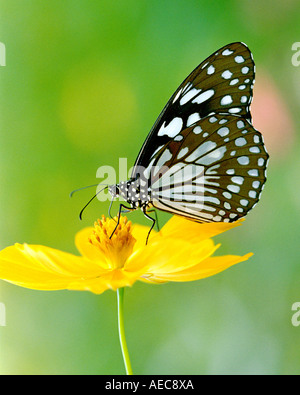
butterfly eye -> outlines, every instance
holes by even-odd
[[[118,185],[112,185],[108,187],[109,193],[110,193],[112,197],[116,197],[120,195],[120,190]]]

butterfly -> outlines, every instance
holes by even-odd
[[[121,196],[127,204],[120,204],[119,217],[124,210],[132,211],[140,208],[146,217],[152,221],[151,231],[157,221],[149,215],[149,209],[155,208],[199,222],[233,222],[246,215],[259,201],[266,179],[266,170],[269,157],[264,144],[262,135],[252,125],[250,109],[255,73],[255,66],[252,54],[244,43],[236,42],[222,47],[198,65],[176,90],[155,122],[136,159],[130,179],[108,187],[112,199]]]

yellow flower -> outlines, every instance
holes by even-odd
[[[93,227],[85,228],[76,234],[75,243],[82,256],[78,256],[41,245],[16,244],[0,251],[0,279],[28,288],[40,290],[88,290],[98,294],[108,289],[116,289],[131,285],[138,280],[150,283],[161,283],[171,281],[191,281],[210,276],[222,271],[235,264],[248,259],[252,254],[241,256],[229,255],[217,257],[211,256],[221,244],[215,245],[211,237],[240,225],[241,221],[233,223],[217,223],[199,224],[180,217],[172,217],[159,233],[152,231],[147,246],[145,242],[149,228],[141,225],[133,225],[125,217],[121,217],[119,225],[111,238],[110,237],[116,225],[115,220],[107,219],[103,216],[102,220],[98,220]]]

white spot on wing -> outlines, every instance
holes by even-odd
[[[220,128],[217,132],[217,133],[219,136],[224,137],[229,134],[230,131],[228,127],[224,127]]]
[[[209,89],[211,90],[208,90],[195,97],[192,102],[193,103],[201,104],[202,103],[205,101],[209,100],[214,94],[215,93],[213,89]]]
[[[260,151],[259,147],[255,146],[256,147],[250,147],[249,150],[251,153],[260,153]]]
[[[231,108],[227,111],[229,112],[235,114],[233,113],[238,113],[242,111],[242,108],[238,107],[235,107]]]
[[[208,166],[206,165],[210,165],[213,163],[222,159],[227,150],[228,149],[224,146],[221,147],[216,149],[204,156],[195,162],[198,164]]]
[[[244,165],[248,165],[250,162],[249,157],[245,156],[240,156],[242,157],[238,157],[237,160],[239,164]]]
[[[209,151],[215,148],[218,145],[214,142],[208,141],[206,142],[205,142],[195,149],[192,154],[187,157],[186,160],[188,162],[192,162],[194,161],[201,156],[205,154]]]
[[[227,189],[232,192],[235,193],[239,193],[240,189],[240,187],[236,185],[231,185],[231,184],[227,186]]]
[[[222,193],[225,198],[230,199],[232,198],[232,194],[228,192],[225,191]]]
[[[246,199],[242,199],[241,198],[240,203],[242,206],[247,206],[249,203],[250,202]]]
[[[247,142],[245,138],[241,137],[237,138],[235,141],[235,145],[238,146],[243,146],[247,144]]]
[[[258,144],[260,141],[259,136],[258,135],[254,135],[253,139],[254,143]]]
[[[194,88],[190,90],[185,94],[184,95],[180,100],[180,105],[184,105],[185,104],[189,101],[196,95],[201,92],[201,89],[197,90],[199,89]]]
[[[221,74],[221,78],[222,77],[225,79],[230,79],[232,77],[233,73],[228,70],[226,70]]]
[[[228,105],[232,103],[233,101],[231,96],[230,95],[226,95],[221,99],[220,104],[223,105]]]
[[[205,203],[206,202],[208,202],[213,203],[219,205],[220,205],[220,200],[218,198],[209,196],[204,196]]]
[[[228,122],[228,120],[224,118],[225,119],[221,119],[219,122],[219,124],[223,124]]]
[[[166,162],[170,160],[172,157],[172,155],[169,149],[165,149],[162,154],[159,158],[155,166],[154,177],[162,167],[165,166]]]
[[[183,136],[181,135],[177,135],[174,139],[174,141],[182,141],[183,140]]]
[[[237,184],[242,185],[244,181],[244,177],[240,176],[235,176],[231,178],[232,181]]]
[[[226,49],[222,52],[222,55],[227,56],[232,54],[234,52],[232,50]]]
[[[202,128],[200,126],[196,126],[193,130],[193,133],[196,134],[196,135],[201,133],[202,132]]]
[[[243,121],[239,120],[238,122],[237,120],[237,127],[240,129],[242,129],[245,125]]]
[[[181,159],[183,157],[187,154],[189,149],[187,148],[189,147],[184,147],[186,148],[183,148],[180,150],[178,156],[177,154],[177,159]]]
[[[213,217],[213,220],[217,222],[218,222],[222,220],[222,217],[220,216],[217,216]]]
[[[152,158],[158,153],[163,146],[164,145],[162,145],[158,147],[154,152],[151,157]]]
[[[234,58],[234,59],[236,63],[243,63],[245,60],[243,56],[239,55]]]
[[[182,119],[178,117],[175,117],[167,126],[163,126],[165,125],[165,121],[163,124],[160,128],[158,134],[158,136],[161,136],[166,135],[171,138],[175,137],[178,133],[179,134],[182,129],[183,123]]]
[[[259,176],[259,173],[257,169],[252,169],[248,171],[248,173],[250,176],[257,177]]]
[[[199,114],[198,113],[195,113],[191,114],[188,118],[187,123],[187,127],[188,127],[201,119]]]
[[[237,84],[239,81],[239,80],[240,79],[236,78],[232,80],[231,80],[229,84],[230,85],[232,86]]]
[[[204,166],[191,165],[187,165],[183,162],[179,162],[172,166],[159,178],[153,182],[152,186],[152,190],[158,189],[161,186],[169,186],[173,184],[179,184],[181,189],[185,185],[186,187],[188,180],[196,179],[198,180],[201,175],[203,175],[204,170]]]
[[[226,173],[229,175],[234,175],[235,174],[235,170],[233,169],[230,169],[226,170]]]
[[[242,68],[241,71],[243,74],[247,74],[249,71],[250,70],[249,67],[246,66]]]
[[[207,70],[207,74],[210,75],[214,73],[215,71],[215,69],[213,65],[210,65]]]
[[[144,171],[144,177],[147,179],[151,178],[150,177],[150,173],[154,162],[156,158],[153,158],[150,162],[146,169]]]
[[[173,103],[178,99],[182,91],[182,88],[181,88],[176,95],[173,101]]]
[[[218,172],[216,171],[220,166],[220,164],[215,165],[210,167],[206,170],[206,174],[209,175],[218,174]]]

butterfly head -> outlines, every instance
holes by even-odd
[[[115,198],[119,196],[120,195],[120,191],[119,186],[117,183],[116,185],[112,185],[108,186],[108,190],[112,197],[113,198]]]

